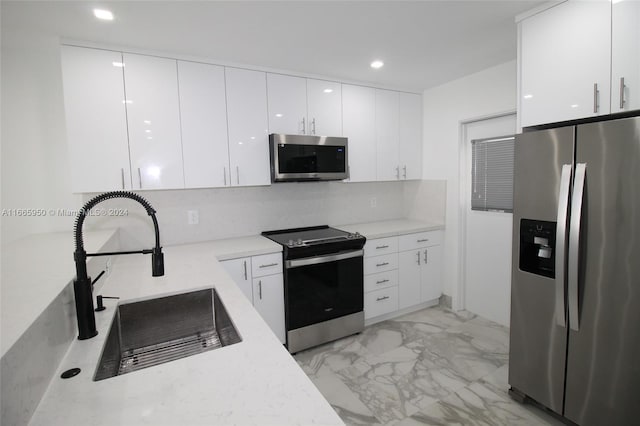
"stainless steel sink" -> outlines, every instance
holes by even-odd
[[[205,289],[182,294],[129,303],[124,303],[119,305],[108,335],[94,378],[97,381],[215,349],[240,342],[241,339],[215,289]]]

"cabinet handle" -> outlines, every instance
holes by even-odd
[[[625,91],[625,81],[624,77],[621,77],[620,80],[620,103],[619,105],[620,109],[624,109],[625,101],[624,97]]]
[[[385,280],[376,281],[376,284],[382,284],[390,281],[387,279],[383,279]]]
[[[260,279],[258,283],[259,291],[259,297],[261,301],[262,299],[262,288],[261,281]]]
[[[386,266],[390,264],[387,262],[382,262],[384,263],[376,264],[376,267]]]
[[[399,179],[399,166],[397,166],[396,169],[396,177],[398,181]]]
[[[315,118],[313,118],[312,123],[312,134],[315,135],[316,133],[316,122]]]
[[[239,166],[236,166],[237,178],[237,182],[238,186],[240,184],[239,177]]]
[[[428,264],[428,250],[425,249],[424,254],[424,261],[425,265]]]
[[[421,260],[420,253],[419,251],[415,254],[417,254],[417,264],[420,265],[421,265]]]
[[[382,297],[379,297],[375,300],[378,301],[382,301],[390,298],[388,297],[390,296],[386,296]]]
[[[306,134],[306,126],[305,117],[303,117],[302,120],[302,133],[303,135]]]
[[[264,268],[276,266],[279,264],[277,263],[270,263],[272,264],[260,265],[259,268]]]
[[[244,267],[244,279],[246,280],[248,279],[247,272],[247,263],[246,261],[247,260],[243,261]]]
[[[380,246],[376,246],[376,249],[384,249],[389,247],[389,245],[384,245]]]
[[[226,173],[226,167],[227,166],[223,167],[223,174],[224,182],[224,186],[227,186]]]
[[[403,178],[406,179],[407,177],[407,172],[406,168],[407,169],[406,165],[404,166],[403,167]]]
[[[417,240],[418,243],[427,242],[430,240],[428,239],[421,239]]]
[[[596,113],[598,113],[599,108],[598,101],[599,94],[598,85],[597,83],[594,83],[593,95],[594,97],[593,104],[594,102],[594,108],[593,112]]]
[[[139,180],[139,186],[141,190],[142,188],[142,184],[141,171],[140,167],[137,168]]]
[[[125,187],[124,172],[124,168],[121,168],[121,180],[122,188],[124,191]]]

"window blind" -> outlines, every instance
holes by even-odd
[[[514,165],[514,136],[496,138],[472,140],[472,177],[471,206],[472,210],[513,212],[513,187]]]

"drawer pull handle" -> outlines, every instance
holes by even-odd
[[[276,266],[279,264],[277,263],[270,263],[272,264],[260,265],[259,268],[264,268]]]
[[[380,267],[389,265],[389,263],[387,262],[383,262],[385,263],[376,264],[376,267]]]
[[[375,300],[378,301],[382,301],[390,298],[388,297],[390,296],[386,296],[382,297],[379,297]]]
[[[430,240],[428,239],[420,239],[416,241],[419,243],[423,242],[427,242]]]
[[[376,281],[376,284],[380,284],[385,283],[390,281],[387,279],[383,279],[385,280]]]
[[[376,246],[376,249],[382,249],[389,248],[389,245],[384,245],[380,246]]]

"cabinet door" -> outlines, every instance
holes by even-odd
[[[412,250],[399,253],[399,309],[403,309],[421,303],[422,275],[422,250]]]
[[[437,299],[442,295],[442,280],[441,275],[442,253],[442,246],[433,246],[419,250],[423,257],[422,262],[421,281],[422,285],[421,294],[421,301],[425,302]]]
[[[169,189],[184,188],[184,181],[180,127],[177,69],[176,60],[134,54],[124,53],[127,120],[128,125],[133,185],[134,189]]]
[[[340,83],[320,80],[307,79],[307,111],[309,130],[308,134],[324,136],[342,136],[342,87]]]
[[[612,81],[611,112],[619,112],[640,109],[640,1],[613,1],[612,6]]]
[[[376,89],[376,118],[375,123],[376,127],[377,177],[377,181],[383,181],[398,180],[400,176],[399,163],[399,96],[398,92],[386,90]]]
[[[375,89],[366,87],[342,84],[343,110],[343,135],[348,139],[349,182],[376,181],[376,155],[375,122]]]
[[[124,86],[122,62],[122,54],[118,52],[68,46],[62,46],[61,54],[67,133],[70,155],[70,169],[73,192],[100,192],[112,190],[131,189],[131,182],[128,139],[127,134]]]
[[[268,143],[267,100],[266,89],[266,74],[262,72],[225,67],[227,98],[227,109],[229,140],[229,152],[231,172],[231,184],[236,186],[270,185],[270,173]]]
[[[283,274],[277,274],[253,279],[254,306],[281,342],[285,344],[284,302]]]
[[[609,113],[610,92],[611,3],[607,1],[569,1],[551,8],[524,20],[521,24],[521,123],[523,127],[533,125],[594,116]],[[594,93],[594,85],[597,85],[597,93]]]
[[[399,93],[399,150],[400,178],[406,180],[414,180],[422,178],[422,96],[408,93]]]
[[[267,73],[267,83],[269,123],[269,133],[296,134],[306,134],[309,128],[306,118],[307,114],[307,97],[306,78]]]
[[[229,182],[228,145],[224,67],[191,62],[178,61],[178,75],[183,155],[185,187],[190,188],[213,187],[225,187]]]
[[[253,303],[253,296],[251,272],[251,258],[247,257],[248,258],[241,258],[228,260],[220,262],[224,268],[230,275],[233,280],[246,296],[250,303]]]

